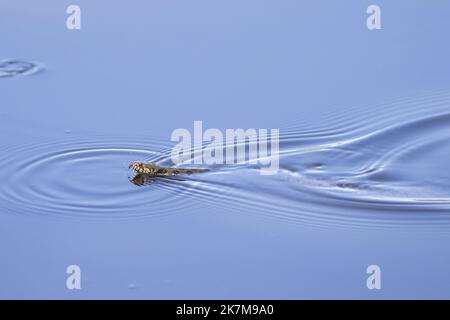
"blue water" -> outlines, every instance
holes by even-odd
[[[76,1],[82,11],[82,29],[69,31],[65,26],[67,2],[1,2],[0,100],[0,298],[256,298],[375,298],[450,298],[449,254],[447,248],[450,237],[450,73],[448,44],[450,4],[421,1],[376,1],[382,10],[382,30],[368,31],[365,11],[370,1],[226,1],[160,1],[111,4],[107,1]],[[132,183],[134,174],[128,167],[135,160],[171,166],[172,131],[180,127],[193,131],[193,121],[201,120],[206,128],[280,128],[280,167],[277,175],[261,176],[261,166],[245,161],[232,165],[200,165],[211,170],[202,174],[152,180],[141,186]],[[82,290],[67,290],[65,268],[74,263],[82,269]],[[366,268],[374,263],[382,269],[382,290],[368,290]],[[189,160],[181,166],[195,166]]]

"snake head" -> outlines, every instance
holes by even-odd
[[[136,173],[143,174],[151,174],[155,173],[156,170],[154,166],[152,165],[146,164],[142,162],[132,162],[134,163],[130,164],[129,168],[134,170]]]
[[[129,165],[129,169],[133,169],[134,171],[139,172],[143,169],[143,163],[139,162],[134,162]]]
[[[130,164],[128,168],[131,169],[136,170],[136,169],[138,166],[139,162],[134,162]]]

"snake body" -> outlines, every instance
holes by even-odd
[[[134,170],[136,174],[130,181],[134,184],[138,186],[143,186],[157,181],[164,178],[170,178],[175,179],[175,176],[179,175],[188,174],[200,173],[208,171],[208,169],[192,168],[179,168],[163,167],[151,163],[135,162],[128,167]]]
[[[193,168],[175,168],[158,166],[154,164],[148,163],[139,162],[135,162],[130,165],[130,169],[131,168],[138,174],[142,174],[149,175],[157,177],[158,176],[173,176],[183,174],[189,174],[200,173],[208,171],[207,169]]]

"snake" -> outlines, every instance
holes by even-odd
[[[201,173],[209,171],[208,169],[198,168],[178,168],[158,166],[158,165],[151,163],[135,162],[129,165],[129,169],[133,169],[136,174],[131,181],[133,183],[140,186],[146,184],[155,180],[159,178],[166,177],[173,177],[179,175],[192,174]]]

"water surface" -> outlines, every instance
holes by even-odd
[[[381,1],[384,29],[370,33],[365,26],[367,4],[352,0],[348,4],[287,1],[272,3],[229,1],[225,3],[195,1],[117,3],[81,1],[83,29],[71,32],[65,28],[65,7],[49,1],[34,3],[19,1],[2,4],[0,75],[0,247],[0,298],[287,298],[449,298],[448,252],[450,204],[448,162],[450,154],[450,77],[448,36],[450,7],[445,3]],[[244,161],[231,165],[201,165],[208,173],[155,180],[142,186],[133,185],[129,164],[134,161],[146,161],[170,167],[171,133],[176,128],[192,128],[194,120],[202,120],[206,128],[280,128],[280,169],[275,176],[261,176],[261,167]],[[82,291],[68,291],[65,286],[67,265],[80,264],[83,276]],[[381,265],[383,278],[380,292],[366,289],[366,267],[371,264]],[[199,167],[187,160],[182,167]]]

